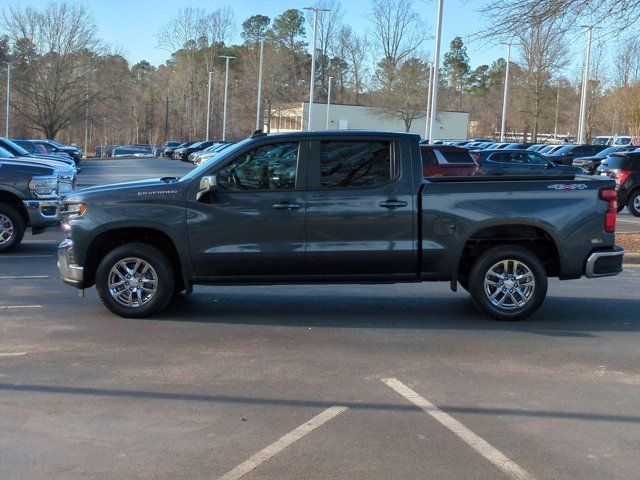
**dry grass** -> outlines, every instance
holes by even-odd
[[[626,253],[640,253],[640,233],[616,233],[616,244],[624,248]]]

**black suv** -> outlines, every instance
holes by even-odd
[[[573,159],[580,157],[587,157],[595,155],[606,148],[608,147],[604,145],[578,144],[568,144],[554,151],[551,154],[547,155],[547,158],[557,164],[572,166],[573,164]]]
[[[611,177],[616,181],[618,193],[618,211],[620,211],[626,206],[634,216],[640,217],[640,152],[637,151],[624,153],[613,153],[606,158],[596,170],[599,175]]]
[[[176,149],[174,153],[178,156],[181,161],[187,162],[190,154],[196,152],[203,150],[213,145],[217,141],[204,141],[195,143],[187,147],[181,147]]]
[[[573,165],[581,168],[591,175],[595,174],[597,169],[603,159],[604,160],[609,154],[616,153],[629,152],[635,150],[637,146],[611,146],[592,156],[580,157],[574,158]]]
[[[557,165],[539,153],[526,150],[514,150],[498,149],[496,150],[490,150],[472,151],[471,155],[479,165],[476,175],[544,175],[548,174],[557,175],[573,175],[584,172],[580,169],[571,166]]]

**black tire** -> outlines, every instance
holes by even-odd
[[[0,253],[6,253],[16,248],[22,241],[26,228],[26,226],[23,218],[15,208],[6,204],[0,204],[0,234]]]
[[[104,306],[114,314],[127,318],[143,318],[151,316],[159,312],[168,304],[172,297],[175,289],[175,281],[174,274],[171,264],[165,255],[157,249],[149,245],[138,243],[129,243],[116,248],[107,254],[100,263],[96,272],[96,287],[100,299]],[[128,259],[132,259],[130,264],[135,264],[138,259],[150,266],[147,270],[143,280],[134,278],[128,279],[123,275],[111,271],[119,262],[123,262]],[[123,295],[111,295],[110,290],[110,279],[124,281],[126,285],[119,285],[122,289],[114,291]],[[139,287],[154,289],[151,281],[154,277],[156,281],[156,287],[153,295],[145,299],[145,293]],[[132,298],[131,306],[123,305],[127,298]],[[133,273],[121,265],[119,271]],[[140,271],[145,265],[141,264]],[[133,292],[129,294],[128,289]]]
[[[640,217],[640,190],[636,190],[630,197],[627,204],[628,209],[635,217]]]
[[[625,207],[625,206],[623,203],[622,205],[618,204],[616,209],[617,211],[617,213],[619,213],[623,211]]]
[[[524,319],[536,312],[543,302],[546,296],[548,283],[546,273],[541,262],[532,252],[524,248],[512,245],[503,245],[489,250],[482,254],[476,261],[471,269],[469,276],[469,285],[472,300],[476,307],[498,320],[505,321],[512,321]],[[498,265],[507,260],[507,272],[513,274],[504,280],[500,280],[497,275],[488,275],[493,268],[504,274],[504,266]],[[532,275],[534,284],[524,286],[524,280],[530,279]],[[489,284],[485,290],[485,278],[491,282],[495,281],[495,287]],[[526,273],[523,278],[516,278],[522,276]]]

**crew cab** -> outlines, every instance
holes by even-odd
[[[575,175],[498,177],[484,176],[424,178],[418,135],[385,132],[327,131],[268,135],[257,132],[181,178],[161,178],[88,188],[64,199],[62,228],[67,237],[58,248],[58,265],[63,281],[82,290],[95,285],[100,299],[111,312],[124,317],[145,317],[161,311],[177,291],[191,292],[193,284],[382,283],[448,281],[453,291],[459,285],[470,292],[476,307],[500,320],[517,320],[531,315],[540,307],[547,293],[547,277],[570,279],[615,275],[622,271],[623,250],[615,245],[615,182],[610,179]]]
[[[0,159],[0,254],[11,251],[21,243],[26,229],[30,228],[34,235],[41,233],[46,227],[57,226],[60,222],[59,171],[48,165],[31,161],[21,161],[17,159]]]

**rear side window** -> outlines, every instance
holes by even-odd
[[[432,166],[437,164],[436,158],[434,153],[433,150],[429,149],[423,149],[425,148],[421,149],[421,153],[423,164],[423,165],[427,165]]]
[[[322,141],[320,145],[320,152],[321,184],[322,188],[362,188],[378,186],[388,182],[392,179],[391,170],[391,143],[382,141]]]
[[[444,156],[448,163],[458,163],[473,164],[474,162],[468,151],[442,151],[441,149],[440,153]]]
[[[489,158],[490,161],[496,162],[517,164],[521,164],[526,163],[525,155],[520,153],[514,152],[498,152],[492,154]]]
[[[19,142],[18,144],[21,146],[30,153],[34,153],[34,147],[32,143],[28,142]]]

